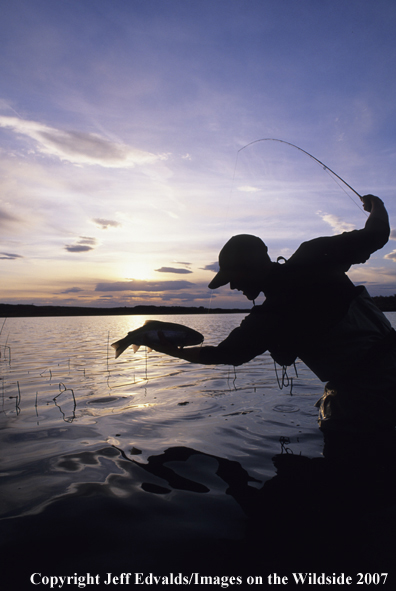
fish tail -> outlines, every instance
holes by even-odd
[[[129,346],[133,344],[130,335],[127,335],[127,336],[120,340],[116,342],[111,344],[111,345],[115,350],[115,358],[117,359]],[[133,349],[135,353],[136,351],[139,347],[135,345],[133,345]],[[137,347],[136,349],[134,348]]]

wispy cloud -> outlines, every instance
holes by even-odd
[[[72,253],[87,252],[93,250],[93,248],[89,246],[77,245],[79,244],[75,245],[67,245],[65,246],[65,250]]]
[[[390,235],[390,239],[392,240],[396,240],[396,230],[392,230]]]
[[[72,245],[65,245],[64,249],[71,253],[82,252],[87,252],[93,250],[97,243],[97,241],[95,238],[87,237],[81,237],[79,241]]]
[[[152,163],[156,161],[166,159],[166,155],[158,155],[138,149],[122,143],[111,141],[98,134],[78,131],[68,131],[51,127],[41,123],[14,117],[0,116],[0,127],[11,129],[17,134],[24,135],[35,141],[37,149],[40,153],[79,165],[97,165],[108,168],[129,168]]]
[[[171,301],[178,302],[176,301],[185,302],[192,302],[202,300],[209,300],[214,298],[216,295],[211,292],[207,291],[206,293],[191,293],[189,292],[177,295],[173,294],[165,294],[161,297],[163,301]]]
[[[23,258],[22,256],[17,254],[11,253],[1,252],[0,255],[0,260],[13,260],[21,258]]]
[[[359,266],[355,268],[352,267],[348,272],[348,275],[354,283],[366,285],[371,295],[379,295],[382,289],[390,290],[391,292],[395,293],[396,276],[396,269],[392,264],[388,267]]]
[[[332,214],[327,214],[323,212],[319,211],[317,213],[321,219],[325,222],[330,225],[335,234],[353,230],[356,227],[352,224],[343,220],[337,216]]]
[[[396,250],[393,250],[393,251],[389,253],[384,256],[385,259],[391,260],[396,262]]]
[[[0,229],[5,229],[19,221],[18,218],[8,212],[3,208],[0,208]]]
[[[196,284],[186,281],[157,281],[135,280],[124,282],[114,282],[98,283],[96,286],[95,291],[101,291],[105,292],[112,291],[123,291],[146,292],[161,292],[163,291],[189,289]]]
[[[215,263],[209,264],[204,267],[200,268],[203,270],[215,272],[217,273],[219,270],[219,264],[217,260]]]
[[[158,269],[155,269],[156,272],[165,273],[188,274],[193,272],[192,271],[188,269],[182,268],[166,267],[162,267]]]
[[[69,288],[63,291],[59,292],[59,294],[63,294],[78,293],[84,291],[83,289],[76,287],[71,287],[73,288]]]
[[[260,191],[260,189],[256,187],[252,186],[240,186],[239,188],[238,186],[238,191],[242,192],[251,193]]]
[[[117,222],[117,221],[100,218],[95,218],[91,221],[96,225],[98,226],[102,229],[108,229],[109,227],[114,228],[121,226],[121,223]]]
[[[11,105],[9,101],[5,100],[4,98],[0,98],[0,109],[3,111],[11,110],[11,111],[15,112]]]

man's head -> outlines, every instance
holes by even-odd
[[[242,291],[246,297],[250,300],[256,299],[261,291],[262,279],[271,264],[267,251],[267,247],[261,239],[252,235],[243,234],[232,237],[225,245],[220,252],[219,257],[219,264],[220,270],[208,286],[211,290],[230,283],[231,289],[236,289]]]

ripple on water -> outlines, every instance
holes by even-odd
[[[87,404],[92,405],[100,405],[100,406],[113,403],[118,401],[121,399],[119,397],[111,396],[104,398],[98,398],[91,400],[88,401]]]
[[[275,405],[273,408],[274,411],[282,413],[292,413],[299,412],[300,408],[299,407],[295,405],[283,404],[278,404],[280,405]]]

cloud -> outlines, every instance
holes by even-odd
[[[24,258],[20,255],[12,253],[0,252],[0,260],[14,260],[20,258]]]
[[[217,273],[219,270],[219,264],[217,260],[215,263],[209,264],[202,268],[201,269],[203,270],[215,272]]]
[[[90,237],[86,237],[82,236],[79,242],[79,244],[96,245],[97,241],[96,238]]]
[[[167,273],[186,274],[192,273],[192,271],[188,269],[179,268],[167,267],[162,267],[158,269],[155,269],[156,272]]]
[[[353,224],[346,222],[337,216],[319,211],[316,213],[321,217],[324,222],[328,223],[336,234],[344,232],[353,230],[355,227]]]
[[[69,288],[61,292],[58,293],[63,294],[78,293],[84,291],[83,289],[76,287],[71,287],[73,288]]]
[[[16,217],[4,210],[4,209],[0,208],[0,227],[1,229],[5,229],[12,224],[13,224],[19,221]]]
[[[77,252],[87,252],[93,250],[93,247],[81,245],[65,245],[64,249],[68,251],[73,253]]]
[[[97,242],[95,238],[87,237],[80,237],[80,239],[76,244],[72,245],[65,245],[65,249],[66,251],[75,253],[76,252],[87,252],[93,250]]]
[[[56,157],[62,160],[78,165],[96,165],[108,168],[132,168],[136,166],[149,164],[159,160],[165,160],[167,155],[158,155],[135,148],[122,143],[111,141],[98,134],[78,131],[67,131],[50,127],[44,124],[15,117],[0,116],[0,127],[8,128],[18,134],[26,136],[35,141],[39,152],[46,155]]]
[[[387,286],[392,285],[391,289],[395,290],[396,274],[396,269],[393,265],[386,267],[377,267],[367,266],[367,262],[366,265],[355,267],[357,268],[352,268],[348,271],[348,275],[353,282],[357,284],[365,284],[369,286],[377,286],[381,285],[387,288]]]
[[[260,189],[256,187],[252,186],[241,186],[237,188],[238,191],[245,192],[256,192],[260,191]]]
[[[390,237],[391,240],[396,240],[396,230],[391,230]]]
[[[174,294],[164,294],[161,299],[164,301],[177,301],[190,302],[198,300],[211,300],[217,296],[211,292],[205,293],[185,293],[176,295]]]
[[[391,260],[396,262],[396,250],[393,250],[393,251],[389,253],[384,256],[385,259]]]
[[[94,291],[104,291],[102,292],[115,291],[154,292],[162,292],[164,291],[189,289],[196,284],[186,281],[157,281],[135,280],[123,282],[98,283]]]
[[[92,220],[92,222],[103,229],[107,229],[110,227],[117,227],[121,226],[121,223],[111,220],[100,218],[96,218]]]

